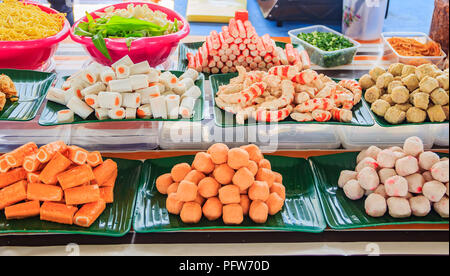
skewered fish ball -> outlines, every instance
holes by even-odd
[[[449,199],[448,197],[444,197],[438,202],[433,204],[434,210],[443,218],[449,218]]]
[[[355,170],[359,173],[360,171],[366,167],[370,167],[376,170],[378,168],[378,164],[375,159],[374,159],[371,157],[365,157],[362,161],[358,163]]]
[[[386,101],[381,99],[377,99],[371,106],[371,110],[376,114],[379,116],[384,117],[386,113],[386,111],[392,106]]]
[[[407,122],[412,123],[421,123],[425,121],[427,116],[427,113],[423,110],[414,106],[406,111],[406,118]]]
[[[406,139],[403,146],[403,151],[405,154],[417,157],[418,156],[423,152],[424,152],[424,146],[422,141],[419,137],[415,136],[413,136]]]
[[[378,186],[380,182],[378,174],[376,170],[371,167],[364,167],[358,174],[357,179],[359,183],[362,188],[368,191],[372,191],[375,190]]]
[[[379,76],[377,80],[376,81],[376,86],[381,89],[386,88],[388,87],[389,83],[391,83],[393,81],[394,77],[392,74],[387,72]]]
[[[440,182],[435,180],[427,182],[426,182],[423,187],[423,195],[427,197],[431,202],[437,202],[441,200],[442,198],[446,193],[446,186]]]
[[[417,194],[421,194],[423,189],[423,186],[425,183],[426,182],[423,176],[419,173],[416,173],[405,177],[408,183],[408,191],[411,193]]]
[[[427,113],[429,118],[431,122],[441,122],[445,121],[447,117],[441,105],[435,105],[429,108],[428,107]]]
[[[369,74],[374,81],[377,81],[378,77],[385,73],[386,73],[385,69],[381,68],[383,67],[377,66],[373,68],[369,71]]]
[[[362,88],[363,89],[367,89],[375,85],[375,81],[372,79],[370,75],[366,74],[360,78],[359,83]]]
[[[418,161],[415,157],[411,156],[407,156],[397,160],[396,163],[395,167],[396,171],[399,176],[407,176],[415,173],[419,171],[419,168]]]
[[[449,182],[449,160],[443,160],[445,161],[440,161],[434,164],[430,170],[431,173],[433,178],[443,183],[445,183]]]
[[[441,105],[443,106],[448,104],[449,102],[449,96],[445,91],[445,90],[441,88],[437,88],[431,92],[430,97],[432,101],[435,105]]]
[[[408,192],[408,184],[407,180],[403,177],[397,175],[390,178],[386,180],[384,187],[385,187],[386,194],[391,197],[403,197],[407,196]]]
[[[409,201],[412,212],[413,215],[419,217],[423,217],[428,215],[431,211],[431,204],[429,200],[424,196],[419,196],[411,198],[410,197]]]
[[[409,100],[409,90],[406,88],[402,86],[399,86],[392,89],[392,93],[390,94],[394,103],[403,104],[403,103],[407,103]]]
[[[354,200],[358,200],[362,198],[364,196],[365,192],[357,180],[350,180],[344,185],[343,189],[345,194],[349,199]]]
[[[440,161],[440,157],[436,153],[429,151],[428,151],[421,153],[419,156],[419,165],[421,169],[426,170],[430,170],[434,164],[435,164]]]
[[[381,169],[382,168],[394,168],[396,160],[397,160],[396,156],[394,152],[388,149],[386,149],[381,151],[380,151],[378,155],[377,156],[377,162]]]
[[[386,180],[393,176],[397,175],[395,169],[389,168],[382,168],[378,173],[380,181],[380,183],[385,184]]]
[[[374,193],[373,193],[369,195],[365,201],[365,210],[368,215],[372,217],[382,217],[387,211],[387,206],[386,199],[381,195]]]
[[[428,76],[421,80],[419,84],[420,90],[426,93],[430,93],[437,88],[439,88],[439,82],[435,79]]]
[[[381,89],[377,88],[379,87],[373,86],[366,90],[364,97],[366,101],[370,103],[374,103],[376,100],[380,98],[382,94]]]
[[[390,215],[395,218],[406,218],[411,216],[411,208],[408,199],[397,197],[392,197],[388,199],[387,198],[387,203]]]
[[[390,73],[394,76],[401,76],[404,65],[405,64],[399,63],[394,63],[389,66],[388,71]]]
[[[395,107],[390,107],[386,112],[385,116],[385,120],[392,124],[399,124],[403,122],[406,118],[406,112],[403,111]]]
[[[357,179],[358,172],[347,170],[343,170],[342,172],[341,170],[340,176],[338,182],[338,186],[341,188],[343,188],[346,183],[350,180],[355,179]]]

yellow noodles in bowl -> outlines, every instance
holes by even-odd
[[[0,5],[0,41],[21,41],[41,39],[55,35],[62,29],[64,22],[65,15],[61,13],[51,14],[47,13],[36,6],[28,4],[25,4],[16,0],[4,0]]]

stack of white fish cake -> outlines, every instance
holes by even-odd
[[[198,77],[197,70],[189,69],[179,78],[170,72],[162,72],[151,67],[147,61],[134,64],[129,56],[125,56],[110,67],[101,65],[95,62],[67,79],[61,89],[55,88],[50,89],[47,96],[48,100],[67,106],[68,109],[59,111],[57,115],[57,123],[68,123],[73,122],[75,114],[86,120],[93,112],[98,120],[112,119],[116,120],[129,119],[167,119],[192,118],[196,100],[202,96],[202,90],[194,84]]]

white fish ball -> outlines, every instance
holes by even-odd
[[[446,185],[446,195],[449,196],[449,182],[448,182],[444,185]]]
[[[365,201],[365,210],[368,215],[372,217],[382,217],[387,211],[387,206],[386,199],[382,196],[378,194],[374,193],[369,195]]]
[[[395,218],[406,218],[411,216],[411,208],[408,199],[396,197],[389,197],[391,198],[387,199],[387,203],[390,215]]]
[[[435,180],[431,181],[424,184],[423,189],[423,195],[427,197],[431,202],[437,202],[441,200],[444,196],[446,193],[446,186],[440,182]]]
[[[409,199],[409,201],[412,212],[413,215],[419,217],[423,217],[427,215],[431,212],[431,204],[429,200],[424,196],[420,196],[414,197]]]
[[[397,160],[396,154],[392,151],[387,149],[379,152],[376,159],[378,164],[380,167],[381,168],[394,168],[396,160]]]
[[[422,141],[419,137],[415,136],[414,136],[406,139],[404,143],[403,148],[404,153],[408,155],[417,156],[424,151],[424,146]]]
[[[353,200],[357,200],[361,199],[364,195],[365,192],[363,188],[362,188],[357,180],[350,180],[345,184],[343,189],[345,194],[349,199]]]
[[[429,151],[425,152],[424,152],[419,155],[419,164],[420,168],[426,170],[430,170],[434,164],[435,164],[440,161],[440,158],[436,153]]]
[[[418,161],[415,157],[411,156],[407,156],[402,158],[401,158],[396,161],[395,167],[397,174],[401,176],[405,176],[413,174],[419,171],[419,168]]]
[[[375,189],[374,193],[377,194],[381,195],[382,196],[386,199],[390,197],[386,194],[385,185],[382,184],[380,185]]]
[[[365,167],[358,173],[357,180],[358,180],[360,185],[363,189],[372,191],[376,189],[380,183],[380,182],[377,171],[371,167]]]
[[[408,190],[410,193],[421,194],[423,189],[423,186],[425,183],[426,182],[422,174],[416,173],[405,177],[408,183]]]
[[[449,160],[444,160],[446,161],[440,161],[433,165],[431,169],[430,170],[431,173],[433,178],[443,183],[449,182]]]
[[[375,159],[374,159],[370,157],[367,157],[362,160],[362,161],[358,163],[355,170],[358,172],[359,172],[366,167],[370,167],[376,170],[378,168],[378,164]]]
[[[388,148],[388,149],[394,152],[403,152],[403,149],[402,148],[397,146],[395,146]]]
[[[378,155],[381,151],[381,149],[376,146],[370,146],[366,151],[366,153],[365,151],[366,156],[370,157],[376,160],[376,159]]]
[[[396,175],[386,180],[385,187],[386,193],[388,196],[395,197],[406,197],[408,194],[408,183],[407,181],[404,177]]]
[[[394,155],[395,155],[397,160],[399,159],[408,156],[402,151],[394,151]]]
[[[428,182],[434,180],[432,176],[430,171],[426,171],[422,173],[422,175],[424,178],[425,182]]]
[[[408,200],[413,197],[413,194],[409,192],[408,192],[406,196],[402,197],[407,199],[408,199]]]
[[[380,179],[380,183],[385,184],[386,180],[391,177],[397,175],[395,169],[387,168],[382,168],[378,173]]]
[[[434,210],[443,218],[449,218],[449,199],[448,197],[444,197],[438,202],[433,204]]]
[[[343,170],[342,172],[341,170],[340,176],[338,182],[338,186],[341,188],[343,188],[346,183],[350,180],[354,179],[358,179],[357,178],[358,173],[354,171],[347,170]]]
[[[363,159],[367,157],[366,152],[366,150],[364,150],[360,152],[357,156],[357,164],[360,163]]]

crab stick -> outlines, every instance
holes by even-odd
[[[59,183],[64,190],[78,186],[79,186],[85,183],[89,183],[90,181],[95,179],[92,169],[89,165],[85,164],[85,165],[78,166],[73,168],[58,175],[57,178]]]
[[[229,22],[229,27],[228,27],[230,35],[234,38],[240,37],[239,36],[239,32],[238,27],[236,21],[236,20],[237,19],[231,18]]]
[[[87,164],[91,166],[92,167],[96,167],[102,164],[103,162],[102,156],[101,156],[100,152],[96,151],[88,153],[87,160],[86,159]]]
[[[94,202],[99,200],[100,198],[100,193],[99,186],[97,185],[86,185],[84,186],[80,186],[64,190],[64,194],[66,203],[68,205],[76,205]]]
[[[226,43],[229,44],[230,44],[234,42],[234,38],[230,35],[228,26],[223,26],[222,29],[222,34],[224,38]]]
[[[38,148],[36,144],[32,142],[30,142],[18,148],[11,152],[6,154],[5,157],[4,157],[11,168],[14,168],[22,166],[24,161],[25,157],[34,153],[38,150]]]
[[[40,219],[42,220],[71,225],[73,224],[73,218],[75,214],[78,210],[78,208],[74,206],[69,206],[65,204],[52,202],[44,202],[40,209]]]
[[[106,208],[106,203],[101,197],[98,201],[90,203],[83,205],[80,209],[75,215],[73,219],[73,223],[76,225],[84,227],[89,227],[93,224]]]
[[[88,158],[88,151],[87,151],[84,149],[77,146],[68,146],[66,155],[69,160],[78,165],[81,165],[85,164]]]
[[[25,180],[27,176],[27,174],[25,170],[21,167],[22,168],[18,168],[10,170],[9,171],[4,173],[0,173],[0,188],[3,188],[7,186],[17,182],[21,180]]]
[[[40,183],[39,178],[39,173],[37,172],[30,172],[28,173],[27,174],[27,178],[26,178],[28,183]]]
[[[13,219],[22,219],[30,217],[38,216],[40,213],[40,205],[39,201],[30,201],[28,202],[20,203],[15,205],[9,206],[5,208],[5,213],[6,219],[10,220]]]
[[[285,49],[286,55],[289,63],[292,64],[296,59],[295,50],[292,44],[286,44]]]
[[[113,175],[105,182],[98,186],[103,187],[114,187],[118,176],[118,172],[116,171],[114,171]]]
[[[189,52],[188,54],[187,52],[188,68],[195,68],[196,66],[195,56],[194,54]]]
[[[56,184],[57,182],[57,175],[65,171],[72,163],[70,160],[63,155],[61,153],[57,152],[53,159],[48,163],[42,171],[39,177],[40,181],[46,184]]]
[[[101,187],[100,190],[100,196],[105,202],[106,203],[113,203],[114,201],[114,187]]]
[[[63,191],[60,186],[35,183],[30,183],[27,187],[27,198],[28,200],[49,201],[61,201],[63,197]]]
[[[17,203],[26,199],[27,197],[27,182],[23,180],[20,181],[15,183],[1,190],[0,191],[0,210],[4,209],[6,207]]]
[[[115,172],[117,172],[117,163],[110,159],[107,159],[100,165],[93,170],[93,172],[95,176],[96,183],[101,186],[103,184],[114,175]]]
[[[261,38],[264,45],[267,53],[272,53],[274,50],[274,43],[272,39],[271,40],[270,35],[266,34],[267,35],[263,35]]]
[[[29,172],[29,173],[38,171],[41,167],[41,163],[42,164],[37,158],[37,155],[35,154],[25,157],[23,165],[23,169],[24,167],[25,171]]]
[[[0,156],[0,173],[5,173],[11,168],[7,161],[6,162],[5,155],[1,155],[3,156]]]

